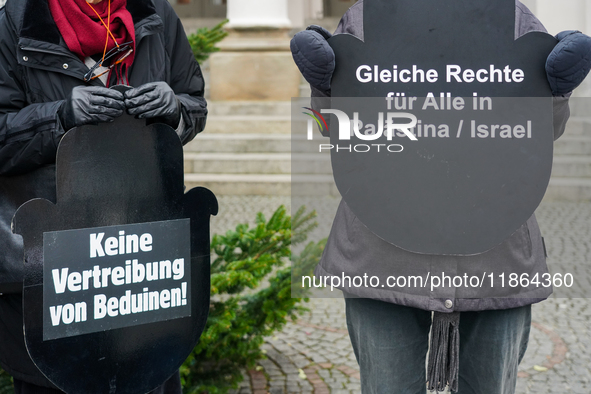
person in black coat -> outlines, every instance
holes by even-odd
[[[24,346],[22,306],[23,254],[22,239],[11,231],[12,216],[20,205],[33,198],[43,198],[55,202],[55,160],[58,144],[65,133],[73,127],[112,121],[126,112],[150,123],[158,122],[167,124],[174,129],[184,144],[204,129],[207,113],[203,78],[178,17],[167,0],[8,0],[0,13],[0,366],[14,376],[16,393],[61,393],[38,370],[30,359]],[[180,382],[177,374],[155,392],[181,393]],[[128,85],[132,88],[124,93],[108,88],[119,84]]]

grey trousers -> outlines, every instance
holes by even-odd
[[[360,367],[362,394],[426,394],[426,360],[431,322],[431,312],[369,299],[346,298],[346,314],[349,333],[355,354]],[[531,305],[512,309],[480,312],[462,312],[460,320],[460,354],[458,394],[514,394],[516,383],[518,365],[526,352],[531,323]]]

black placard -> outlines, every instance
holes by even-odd
[[[42,373],[65,393],[146,393],[161,384],[178,369],[195,346],[206,322],[209,308],[210,268],[209,218],[217,213],[217,200],[208,189],[196,188],[184,193],[182,144],[176,132],[168,126],[157,124],[146,126],[144,121],[125,115],[111,123],[73,129],[64,136],[58,149],[56,167],[57,202],[40,199],[31,200],[19,208],[13,220],[14,232],[23,236],[25,251],[25,272],[23,299],[25,343],[32,359]],[[147,270],[147,264],[158,262],[158,280],[134,282],[134,260]],[[144,287],[148,296],[148,311],[134,313],[122,315],[133,295],[144,294]],[[94,318],[97,294],[106,305],[106,315],[98,320]],[[100,268],[101,288],[96,288],[88,276],[96,265]],[[150,311],[150,292],[158,292],[159,309]],[[82,321],[83,307],[82,302],[86,302],[86,321]],[[152,294],[152,308],[156,309],[156,294]],[[111,270],[108,278],[102,268]]]
[[[330,119],[331,155],[335,182],[344,199],[362,223],[384,240],[409,251],[428,254],[465,255],[482,253],[501,243],[529,218],[541,201],[549,181],[552,162],[552,99],[544,68],[545,60],[556,43],[556,39],[545,33],[533,32],[515,40],[515,0],[365,0],[364,5],[364,41],[347,34],[336,35],[328,41],[336,53],[336,68],[332,84],[332,111],[319,111]],[[387,136],[388,114],[394,114],[390,121],[399,125]],[[380,123],[384,125],[381,138],[368,141],[367,137],[379,132]],[[346,116],[339,122],[333,109],[339,110]],[[358,136],[354,130],[354,124],[359,124]],[[355,121],[355,112],[364,125]]]
[[[43,339],[48,340],[191,316],[191,297],[189,284],[191,284],[190,219],[51,232],[43,234],[44,270],[44,322]]]

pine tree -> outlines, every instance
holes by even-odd
[[[253,367],[258,359],[265,357],[261,347],[266,337],[281,329],[288,321],[297,319],[297,314],[306,310],[300,305],[303,298],[291,298],[291,266],[283,266],[291,256],[291,245],[305,241],[309,232],[317,225],[314,221],[315,212],[305,214],[303,206],[292,218],[286,214],[285,207],[280,206],[267,223],[263,214],[258,213],[255,227],[251,228],[246,224],[239,224],[234,231],[229,231],[223,236],[214,236],[212,240],[212,251],[216,256],[211,265],[212,298],[208,320],[200,341],[181,369],[181,374],[186,394],[198,394],[206,392],[211,394],[224,393],[231,387],[235,387],[242,380],[241,369]],[[309,275],[318,261],[324,247],[325,239],[317,243],[310,242],[298,256],[291,259],[299,274]]]
[[[215,45],[226,37],[229,34],[222,28],[229,21],[226,19],[210,29],[208,28],[200,28],[194,33],[187,36],[189,42],[196,60],[200,63],[204,62],[210,55],[212,53],[219,51],[219,49]]]

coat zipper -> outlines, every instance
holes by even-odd
[[[21,46],[20,49],[24,51],[28,51],[42,53],[49,54],[55,56],[63,56],[70,59],[76,59],[77,61],[81,61],[75,56],[66,54],[62,54],[57,52],[38,48]],[[95,81],[91,81],[87,84],[91,85],[102,86],[101,82]],[[68,74],[77,77],[79,77],[72,74]]]
[[[20,47],[21,50],[28,51],[43,53],[54,55],[63,56],[67,56],[67,54],[63,54],[56,52],[48,50],[41,49],[32,47]]]

